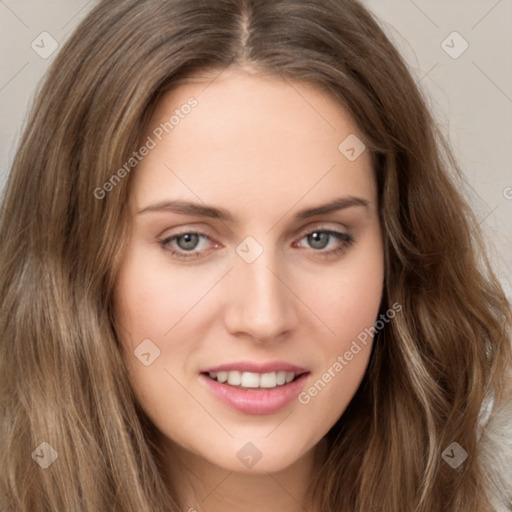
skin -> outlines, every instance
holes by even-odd
[[[308,389],[346,352],[357,335],[375,323],[382,295],[384,270],[382,237],[377,210],[377,190],[368,150],[351,162],[337,148],[350,133],[364,139],[351,115],[332,97],[315,87],[266,76],[248,68],[230,68],[220,73],[199,75],[162,96],[149,123],[145,138],[193,95],[199,103],[140,163],[132,175],[133,235],[116,281],[114,304],[131,381],[140,404],[161,433],[159,441],[168,461],[167,476],[177,488],[183,507],[212,512],[233,508],[246,511],[280,511],[317,510],[308,500],[306,486],[326,456],[324,436],[344,412],[364,376],[370,354],[371,340],[307,405],[295,400],[274,414],[249,415],[230,408],[214,397],[199,379],[199,373],[208,367],[244,360],[263,362],[279,360],[306,367],[310,372],[303,389]],[[235,217],[233,222],[164,210],[139,212],[150,206],[174,198],[226,209]],[[300,220],[293,218],[298,211],[346,196],[361,198],[368,203]],[[248,235],[254,238],[264,251],[253,263],[247,263],[235,250]],[[146,367],[133,353],[143,339],[149,339],[160,349],[160,356]],[[236,453],[249,441],[261,452],[261,459],[251,468],[244,467]],[[325,235],[318,241],[308,235],[323,229],[349,234],[355,241],[347,245]],[[160,245],[174,235],[198,231],[205,234],[192,250],[183,238]],[[185,254],[187,249],[200,255],[186,260],[170,253],[170,248]],[[338,254],[326,252],[342,247]]]

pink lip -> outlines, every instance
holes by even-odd
[[[200,372],[203,373],[213,373],[223,371],[239,371],[244,372],[265,373],[283,371],[299,374],[309,371],[307,369],[284,362],[280,361],[276,361],[265,363],[256,363],[248,361],[240,361],[240,362],[224,364],[219,366],[208,368]]]
[[[261,415],[272,414],[283,408],[294,400],[302,390],[310,372],[302,374],[293,381],[287,384],[270,389],[244,389],[232,386],[226,383],[220,383],[203,374],[199,376],[201,381],[215,397],[225,404],[243,413],[255,415]],[[241,368],[237,365],[236,369]],[[219,371],[228,371],[226,370],[216,370]]]

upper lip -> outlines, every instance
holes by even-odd
[[[200,373],[210,373],[235,371],[246,372],[261,373],[259,374],[282,371],[291,372],[298,374],[309,372],[306,368],[280,361],[274,361],[263,363],[259,363],[248,361],[240,361],[238,362],[228,363],[205,369]]]

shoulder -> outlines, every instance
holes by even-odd
[[[486,478],[486,485],[493,507],[493,512],[512,512],[512,380],[511,385],[501,401],[495,404],[488,418],[480,439],[480,458]]]

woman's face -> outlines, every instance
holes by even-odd
[[[231,471],[261,472],[282,470],[310,452],[341,416],[359,386],[368,363],[372,341],[365,330],[376,322],[383,288],[383,249],[377,209],[377,192],[369,154],[361,144],[362,136],[352,118],[334,99],[314,87],[230,68],[217,76],[212,74],[167,93],[157,106],[137,155],[138,165],[132,172],[133,235],[118,275],[114,300],[126,362],[139,403],[171,446]]]

